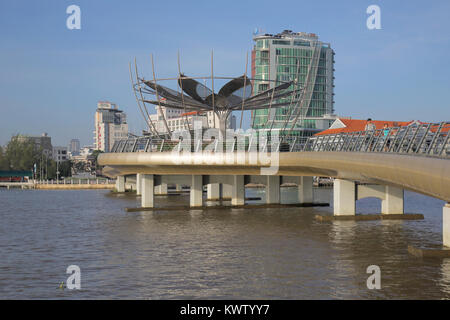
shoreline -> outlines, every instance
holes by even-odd
[[[49,184],[38,184],[33,186],[33,188],[37,190],[70,190],[91,189],[113,189],[115,188],[115,184],[66,184],[53,184],[55,185]]]

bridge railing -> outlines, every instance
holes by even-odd
[[[294,151],[327,151],[350,152],[377,152],[392,153],[413,154],[430,156],[445,157],[450,156],[450,140],[449,136],[450,126],[450,122],[443,122],[435,124],[422,124],[399,127],[392,127],[384,129],[370,130],[356,132],[321,135],[310,138],[302,148],[298,148]]]
[[[165,152],[174,150],[190,150],[194,152],[205,150],[212,152],[241,150],[246,151],[268,151],[291,152],[310,151],[319,152],[324,151],[347,152],[369,152],[411,154],[439,157],[450,157],[450,121],[431,124],[415,124],[408,126],[355,132],[320,135],[307,138],[294,136],[286,136],[276,143],[266,140],[262,142],[252,138],[227,140],[221,146],[218,140],[211,139],[199,141],[192,140],[184,142],[156,137],[137,137],[116,141],[111,151],[115,153],[132,152]]]

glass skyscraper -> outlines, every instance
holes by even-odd
[[[258,79],[253,81],[253,91],[254,95],[282,83],[277,81],[297,80],[297,88],[302,89],[297,91],[296,96],[282,98],[289,106],[278,108],[270,108],[253,111],[252,116],[252,127],[256,129],[264,129],[279,130],[285,134],[289,133],[294,136],[307,137],[328,128],[334,118],[330,115],[334,112],[333,106],[334,72],[334,53],[329,44],[319,41],[317,35],[303,32],[296,33],[286,30],[276,35],[268,34],[254,36],[255,45],[252,54],[252,78]],[[282,101],[274,99],[273,103]]]

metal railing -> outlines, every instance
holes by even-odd
[[[163,139],[156,137],[145,137],[129,138],[125,140],[116,141],[111,151],[115,153],[132,152],[165,152],[175,150],[190,150],[194,152],[205,150],[212,152],[227,151],[265,151],[294,152],[309,151],[320,152],[324,151],[345,152],[368,152],[410,154],[426,156],[443,157],[450,157],[450,121],[432,124],[413,124],[408,126],[374,130],[314,136],[307,138],[295,136],[286,136],[273,144],[270,139],[262,140],[251,136],[244,139],[225,140],[222,145],[217,139],[197,141],[193,139],[188,141]]]
[[[304,146],[296,149],[296,151],[327,151],[350,152],[370,152],[411,154],[442,157],[450,157],[450,141],[449,136],[450,126],[450,122],[442,122],[437,124],[422,124],[399,127],[392,127],[384,129],[327,135],[316,136],[309,139]]]

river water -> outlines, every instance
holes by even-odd
[[[375,221],[319,223],[314,220],[314,215],[332,213],[332,193],[330,189],[314,189],[315,201],[331,202],[331,207],[263,209],[228,209],[164,211],[126,213],[123,208],[139,206],[139,198],[127,195],[114,195],[104,190],[55,191],[45,190],[0,190],[0,298],[7,299],[450,299],[450,259],[421,259],[407,254],[408,244],[424,247],[439,247],[442,241],[442,201],[409,192],[405,192],[405,211],[409,213],[424,213],[425,221]],[[81,290],[58,289],[58,285],[67,280],[66,267],[76,264],[81,270]],[[369,276],[366,269],[369,265],[378,265],[381,271],[381,290],[368,290],[366,283]],[[358,201],[357,212],[374,213],[380,211],[380,200],[369,198]],[[156,197],[156,206],[188,204],[189,196]],[[282,199],[288,202],[294,198],[295,189],[283,188]],[[247,197],[265,197],[262,189],[246,189]]]

